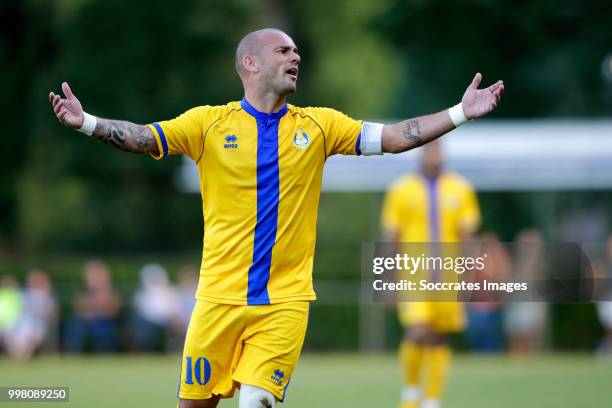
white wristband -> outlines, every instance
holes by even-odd
[[[454,125],[457,127],[464,123],[468,121],[467,117],[465,115],[463,109],[461,101],[460,103],[452,107],[448,110],[449,114]]]
[[[81,127],[77,129],[78,131],[87,135],[91,136],[97,124],[97,120],[95,116],[91,115],[86,112],[83,112],[83,123]]]
[[[363,121],[362,123],[360,147],[361,152],[364,156],[373,155],[382,155],[382,130],[384,126],[383,124]]]

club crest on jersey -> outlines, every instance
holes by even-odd
[[[307,134],[306,132],[301,129],[298,129],[293,139],[293,145],[298,148],[303,150],[307,148],[308,147],[310,142],[310,138]]]
[[[234,149],[238,148],[237,137],[236,135],[228,135],[225,137],[225,141],[224,148],[227,149]]]

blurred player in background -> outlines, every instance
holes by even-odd
[[[66,99],[50,92],[49,99],[60,122],[68,127],[77,129],[117,148],[136,153],[148,153],[159,159],[171,154],[184,154],[194,160],[199,170],[205,227],[203,256],[196,304],[186,336],[179,389],[180,407],[215,407],[220,398],[231,397],[240,386],[240,408],[274,407],[278,400],[282,401],[299,356],[307,325],[309,302],[315,299],[312,283],[312,273],[317,213],[324,163],[331,154],[364,155],[402,152],[425,144],[448,132],[467,120],[485,115],[496,107],[504,88],[501,81],[485,89],[478,89],[482,75],[477,74],[465,92],[461,103],[450,109],[390,125],[357,121],[333,109],[296,107],[286,103],[286,98],[296,90],[300,58],[297,47],[288,35],[278,29],[264,29],[246,35],[237,46],[235,64],[244,88],[244,99],[221,106],[201,106],[189,110],[175,119],[147,125],[97,118],[84,112],[80,103],[65,82],[62,86]]]
[[[385,240],[392,242],[460,242],[471,241],[480,223],[480,213],[476,195],[470,183],[460,175],[443,170],[444,159],[441,144],[438,140],[423,147],[420,162],[420,172],[404,176],[395,181],[387,193],[384,201],[381,220]],[[400,358],[402,365],[404,387],[401,392],[401,408],[435,408],[440,406],[443,388],[451,357],[451,350],[447,343],[447,334],[461,331],[466,326],[463,304],[456,302],[398,302],[399,321],[404,328],[404,336],[400,346]]]

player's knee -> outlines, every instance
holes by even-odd
[[[200,400],[180,399],[179,404],[179,408],[215,408],[219,401],[219,396],[214,396],[210,398],[205,400]]]
[[[276,404],[276,397],[268,391],[258,387],[246,384],[242,384],[240,389],[239,402],[239,408],[275,408]]]

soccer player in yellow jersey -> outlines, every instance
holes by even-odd
[[[263,29],[244,36],[236,50],[236,67],[244,88],[244,99],[221,106],[198,106],[173,119],[145,125],[96,117],[85,112],[66,82],[62,84],[65,98],[50,92],[49,99],[60,122],[122,150],[137,153],[148,153],[158,159],[171,154],[185,154],[196,163],[199,171],[205,230],[197,300],[186,336],[178,395],[180,407],[215,407],[220,398],[229,398],[240,387],[239,404],[241,408],[274,407],[277,401],[282,401],[299,356],[306,329],[309,302],[315,299],[312,283],[312,273],[317,212],[324,162],[333,154],[364,155],[402,152],[422,145],[450,131],[466,120],[480,117],[495,109],[505,86],[499,81],[485,89],[477,89],[482,75],[477,74],[467,89],[460,104],[441,112],[387,125],[354,120],[335,110],[326,108],[302,108],[287,104],[286,98],[296,90],[300,58],[297,47],[288,35],[278,29]]]
[[[443,155],[439,140],[423,147],[419,173],[403,176],[393,183],[385,197],[381,222],[385,239],[394,242],[459,242],[471,240],[480,222],[480,212],[475,192],[469,182],[458,174],[443,170]],[[398,302],[398,313],[400,322],[405,329],[400,349],[404,386],[402,390],[400,408],[438,408],[449,363],[451,352],[446,340],[447,334],[463,330],[465,323],[463,304],[456,302]]]

